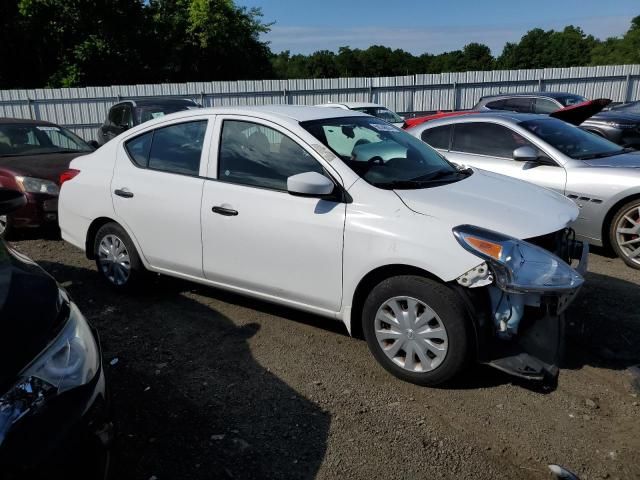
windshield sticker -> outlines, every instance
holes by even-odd
[[[153,119],[158,118],[165,116],[165,113],[163,112],[152,112],[151,115]]]
[[[322,158],[328,162],[331,162],[336,158],[332,151],[328,149],[328,148],[321,144],[311,144],[312,148],[322,156]]]
[[[61,130],[60,129],[56,127],[44,126],[36,126],[36,127],[38,130],[46,132],[47,131],[53,131],[57,132]]]
[[[373,123],[369,125],[379,131],[392,131],[394,132],[398,130],[395,126],[388,124],[383,124]]]

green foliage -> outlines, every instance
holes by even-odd
[[[633,19],[626,35],[601,41],[571,25],[560,31],[535,29],[528,32],[517,42],[507,43],[498,57],[494,58],[486,44],[470,43],[461,49],[435,55],[426,53],[419,55],[375,44],[367,49],[355,49],[345,46],[336,51],[320,50],[308,55],[292,54],[288,51],[272,54],[267,43],[260,40],[260,35],[269,31],[271,25],[263,23],[261,10],[237,6],[233,0],[1,0],[0,5],[0,43],[3,53],[0,69],[0,88],[21,88],[250,79],[271,78],[313,78],[399,75],[477,70],[537,68],[588,65],[640,63],[640,16]]]
[[[0,69],[0,88],[19,88],[171,82],[225,79],[260,78],[271,74],[270,52],[266,43],[260,41],[259,35],[269,30],[269,26],[262,23],[260,10],[237,7],[231,0],[3,0],[0,4],[0,43],[3,47],[3,60]]]

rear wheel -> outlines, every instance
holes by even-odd
[[[94,242],[94,254],[97,268],[102,277],[109,285],[118,290],[133,290],[142,285],[142,281],[147,272],[142,263],[134,245],[126,231],[116,223],[107,223],[98,230]]]
[[[640,269],[640,199],[636,199],[621,207],[614,217],[612,221],[610,232],[610,242],[616,254],[629,266],[636,269]]]
[[[384,368],[400,379],[420,385],[433,386],[449,381],[463,370],[470,356],[472,344],[466,311],[460,298],[448,287],[433,280],[417,276],[396,276],[383,281],[372,290],[365,302],[362,316],[364,336],[373,355]]]

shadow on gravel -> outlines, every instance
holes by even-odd
[[[567,340],[567,349],[564,368],[578,369],[585,365],[614,369],[623,369],[640,363],[640,285],[612,277],[595,273],[588,273],[585,284],[579,296],[568,311]]]
[[[181,292],[194,290],[194,284],[174,280],[153,282],[151,292],[136,296],[117,294],[104,287],[95,271],[41,261],[42,266],[64,284],[85,314],[100,332],[106,369],[112,393],[118,432],[115,446],[112,479],[180,478],[191,479],[246,478],[315,478],[325,454],[331,415],[302,396],[255,361],[249,349],[248,341],[260,328],[254,322],[238,326],[215,310],[183,296]]]

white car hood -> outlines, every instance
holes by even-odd
[[[395,190],[395,192],[410,209],[418,213],[436,218],[448,224],[452,228],[459,225],[468,224],[496,231],[516,238],[525,239],[551,233],[566,227],[578,217],[579,210],[575,203],[554,191],[519,180],[474,168],[474,173],[466,179],[450,184],[437,187],[414,190]]]

